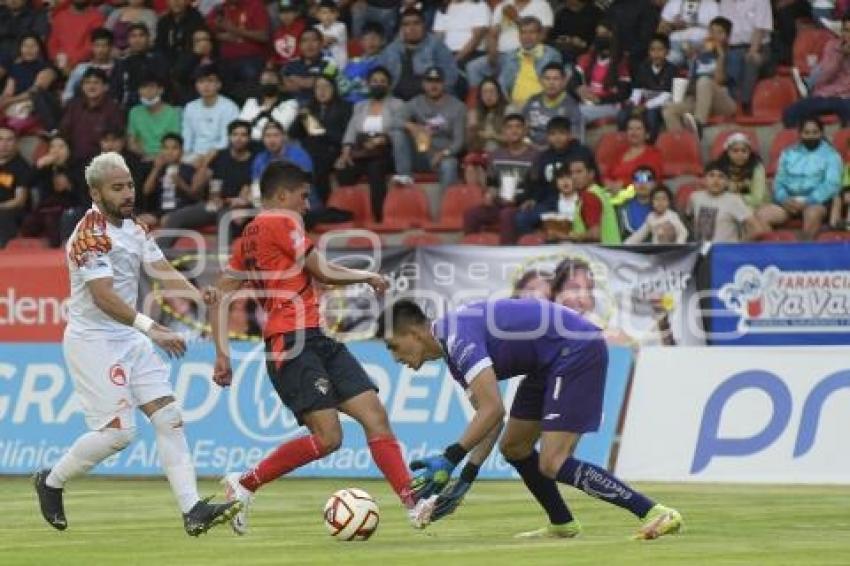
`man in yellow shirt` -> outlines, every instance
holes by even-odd
[[[544,67],[552,63],[562,64],[561,55],[553,48],[542,43],[543,35],[543,28],[540,20],[532,16],[521,18],[519,26],[520,47],[514,51],[506,54],[499,77],[499,81],[504,91],[509,97],[512,103],[521,108],[527,100],[541,91],[540,77]]]

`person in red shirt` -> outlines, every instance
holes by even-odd
[[[414,526],[421,528],[430,516],[433,498],[417,500],[410,486],[411,478],[373,382],[344,345],[325,335],[321,327],[318,297],[312,281],[340,285],[367,283],[380,295],[387,289],[387,282],[379,273],[351,269],[329,263],[305,235],[301,216],[307,211],[311,180],[303,170],[289,163],[273,162],[265,170],[260,180],[262,211],[245,228],[241,238],[235,243],[227,270],[217,284],[219,296],[209,311],[216,350],[214,381],[223,387],[229,385],[232,377],[226,322],[228,297],[247,283],[255,289],[267,317],[263,332],[270,378],[281,400],[309,430],[309,434],[282,444],[251,470],[227,474],[223,480],[228,500],[240,500],[244,506],[231,523],[237,534],[247,533],[247,511],[258,488],[299,467],[330,454],[340,447],[342,437],[339,410],[361,423],[373,458],[407,509]]]
[[[301,34],[306,28],[306,20],[302,17],[300,4],[293,0],[279,0],[279,24],[274,32],[273,43],[274,56],[272,60],[275,66],[279,68],[300,57],[299,43]]]
[[[264,67],[269,51],[269,17],[264,4],[259,0],[226,0],[207,15],[207,25],[214,33],[218,42],[223,65],[224,83],[235,87],[246,83],[253,84],[257,82]]]
[[[662,156],[659,150],[649,143],[649,131],[643,116],[633,116],[627,121],[626,137],[628,146],[610,170],[604,184],[615,193],[631,183],[636,170],[643,167],[649,167],[657,176],[663,171]]]
[[[95,8],[90,6],[89,0],[74,0],[71,5],[56,11],[53,16],[51,26],[51,31],[48,42],[48,51],[50,58],[65,75],[79,63],[88,60],[91,56],[91,32],[105,24],[105,18],[101,12]]]

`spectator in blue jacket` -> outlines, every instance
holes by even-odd
[[[544,38],[543,27],[539,19],[533,16],[527,16],[520,19],[519,28],[520,47],[504,55],[499,76],[500,85],[512,103],[521,108],[533,96],[542,91],[541,80],[544,68],[553,63],[561,64],[563,59],[556,49],[542,43]]]
[[[823,125],[817,117],[809,117],[801,122],[799,129],[800,135],[800,142],[786,149],[780,156],[777,174],[774,181],[773,203],[762,205],[757,212],[758,219],[773,227],[784,223],[793,218],[802,218],[803,226],[803,234],[806,239],[813,239],[820,229],[826,217],[829,204],[841,187],[842,165],[841,156],[824,137]]]
[[[337,77],[338,90],[342,97],[353,104],[367,99],[369,94],[368,78],[372,70],[378,67],[378,59],[384,44],[383,37],[384,29],[378,22],[369,22],[364,25],[362,33],[359,39],[363,52],[360,56],[350,59],[344,69]]]
[[[394,96],[405,101],[410,100],[422,92],[422,79],[425,71],[433,67],[439,68],[443,75],[446,91],[452,92],[458,79],[458,71],[454,56],[448,48],[437,36],[426,32],[423,14],[417,9],[406,9],[401,16],[401,28],[398,38],[386,47],[378,60],[378,64],[388,69],[394,79],[392,90]]]

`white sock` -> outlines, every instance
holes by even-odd
[[[111,427],[96,431],[91,431],[79,437],[70,448],[53,467],[46,480],[47,486],[55,488],[63,488],[65,483],[72,478],[84,474],[100,462],[123,449],[133,440],[135,428],[119,429]]]
[[[161,462],[179,507],[184,514],[190,511],[200,499],[198,492],[195,471],[185,434],[180,410],[175,403],[170,403],[153,413],[150,418],[155,430],[157,447]]]

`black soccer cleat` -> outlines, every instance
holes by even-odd
[[[189,512],[183,515],[185,529],[188,535],[196,537],[206,532],[215,526],[225,523],[230,521],[235,514],[238,513],[242,506],[241,502],[237,501],[232,501],[221,504],[212,504],[208,502],[213,498],[209,497],[199,501],[195,505]]]
[[[48,524],[60,531],[67,529],[67,521],[64,510],[63,501],[63,489],[50,487],[46,484],[46,480],[50,472],[50,469],[43,469],[36,472],[33,478],[35,490],[37,494],[42,515]]]

